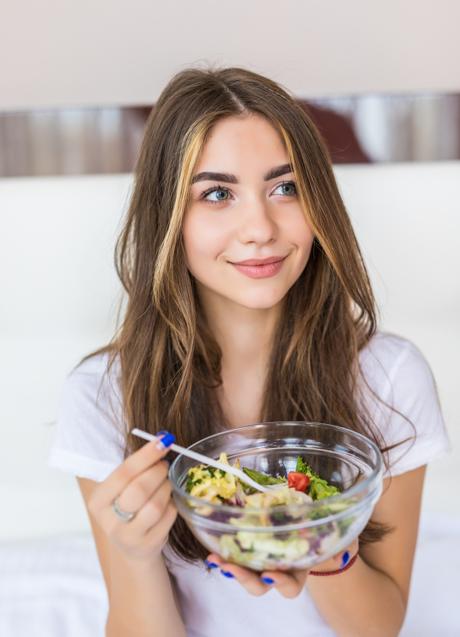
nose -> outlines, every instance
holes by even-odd
[[[265,202],[258,200],[253,200],[245,206],[241,213],[239,228],[239,238],[242,243],[256,243],[261,244],[268,243],[276,239],[277,231],[277,226],[270,213],[269,206]]]

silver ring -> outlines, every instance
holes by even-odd
[[[119,507],[118,498],[114,498],[116,499],[112,502],[112,507],[115,513],[122,521],[127,522],[128,522],[134,518],[136,514],[135,512],[128,512],[124,511]]]

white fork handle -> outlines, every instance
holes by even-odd
[[[271,489],[256,482],[242,471],[234,467],[225,464],[201,454],[173,443],[168,448],[180,454],[182,454],[204,464],[209,465],[222,470],[233,475],[250,486],[261,492],[269,492]],[[157,440],[157,437],[142,430],[136,428],[131,431],[132,434],[149,441],[153,441]]]

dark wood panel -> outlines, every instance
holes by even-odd
[[[439,161],[460,159],[460,94],[380,95],[348,96],[301,101],[302,106],[309,112],[327,142],[334,163],[362,163],[404,161]],[[9,113],[0,113],[0,177],[78,174],[122,173],[132,171],[141,141],[144,127],[151,106],[120,108],[66,109]]]

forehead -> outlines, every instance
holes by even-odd
[[[218,169],[236,170],[235,164],[255,164],[265,168],[288,161],[288,154],[281,135],[271,122],[262,115],[252,114],[226,117],[219,120],[212,128],[202,149],[195,171]]]

